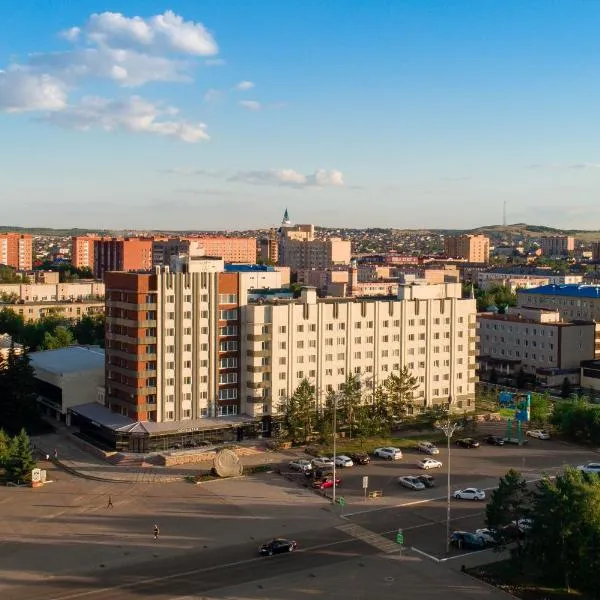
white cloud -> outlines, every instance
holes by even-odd
[[[238,83],[234,86],[234,89],[238,91],[246,91],[251,89],[255,87],[255,82],[245,80]]]
[[[67,86],[60,80],[47,74],[31,74],[17,68],[6,71],[0,71],[0,111],[13,112],[19,112],[45,110],[59,110],[66,105],[67,97]]]
[[[206,91],[203,97],[204,101],[204,102],[209,103],[214,102],[218,100],[223,97],[224,93],[223,91],[211,88]]]
[[[239,102],[239,105],[249,110],[254,111],[260,111],[263,107],[263,106],[260,102],[251,100],[244,100]]]
[[[62,110],[48,114],[44,119],[58,126],[85,131],[98,128],[108,131],[124,131],[134,133],[145,133],[168,137],[191,143],[209,139],[205,125],[201,123],[189,123],[183,120],[163,119],[164,116],[173,117],[178,111],[171,107],[163,107],[145,100],[137,95],[124,100],[113,100],[90,96],[83,98],[77,105],[69,105]]]
[[[296,189],[307,188],[341,187],[344,186],[343,173],[338,170],[331,170],[319,169],[310,175],[305,175],[293,169],[281,169],[277,170],[260,170],[239,172],[229,176],[228,180],[234,182],[241,182],[253,185],[272,185],[276,186],[298,188]]]
[[[161,14],[145,19],[139,16],[127,17],[120,13],[110,12],[92,14],[82,28],[71,28],[62,34],[69,39],[76,39],[83,34],[89,42],[112,48],[135,48],[149,52],[163,52],[168,51],[200,56],[211,56],[218,53],[218,47],[213,36],[200,22],[186,21],[180,16],[171,11],[167,11]]]

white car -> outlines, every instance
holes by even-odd
[[[310,461],[302,459],[296,459],[288,463],[288,469],[296,471],[307,472],[312,470],[312,464]]]
[[[399,484],[410,489],[415,490],[425,490],[425,485],[415,476],[402,476],[397,479]]]
[[[495,531],[487,528],[482,528],[481,529],[477,529],[474,533],[476,537],[480,539],[486,544],[497,544],[497,537]]]
[[[513,520],[511,523],[512,526],[516,526],[521,532],[527,532],[532,529],[533,524],[533,520],[530,518],[521,518],[516,521]]]
[[[542,440],[546,440],[550,439],[550,434],[545,430],[528,430],[526,433],[527,436],[538,439]]]
[[[435,455],[439,454],[439,450],[433,443],[426,441],[418,443],[416,449],[420,452],[427,453],[425,454]]]
[[[477,488],[467,488],[455,491],[452,496],[456,499],[475,500],[477,501],[484,500],[486,497],[485,491]]]
[[[593,473],[600,474],[600,463],[596,462],[590,462],[583,465],[577,465],[576,469],[585,473]]]
[[[312,464],[314,468],[320,468],[318,469],[328,468],[332,468],[334,463],[333,464],[333,459],[329,457],[317,457],[312,460]]]
[[[441,461],[433,459],[426,459],[420,460],[415,464],[422,469],[427,470],[435,468],[441,468],[443,465]]]
[[[397,460],[402,459],[402,452],[399,448],[391,447],[382,447],[375,449],[373,453],[375,457],[379,458],[383,458],[389,460]]]
[[[354,464],[351,458],[345,455],[340,455],[335,457],[335,463],[336,467],[341,467],[343,468],[352,467]]]

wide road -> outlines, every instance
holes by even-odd
[[[268,557],[257,556],[257,545],[245,543],[231,548],[219,549],[207,556],[206,552],[191,552],[179,556],[101,572],[96,571],[88,575],[82,574],[72,578],[56,578],[2,590],[2,600],[133,600],[141,597],[165,600],[187,595],[204,593],[234,584],[239,584],[325,566],[338,564],[356,557],[381,552],[378,548],[336,528],[320,531],[315,531],[302,534],[299,548],[295,553]]]

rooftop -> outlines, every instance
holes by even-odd
[[[530,294],[553,295],[566,297],[589,298],[600,298],[600,285],[572,284],[564,284],[560,285],[554,284],[551,284],[525,290],[519,290],[519,293],[526,294]]]
[[[32,366],[55,374],[62,375],[67,373],[71,373],[98,370],[104,370],[105,364],[105,350],[97,346],[70,346],[64,348],[35,352],[29,354]]]
[[[256,264],[243,264],[229,263],[225,265],[225,272],[273,272],[276,270],[273,266]]]

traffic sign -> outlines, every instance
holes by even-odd
[[[362,488],[367,490],[368,486],[369,479],[367,475],[366,475],[362,477]]]
[[[404,543],[404,538],[403,531],[402,529],[398,529],[398,531],[396,535],[396,543],[400,545],[403,545]]]

